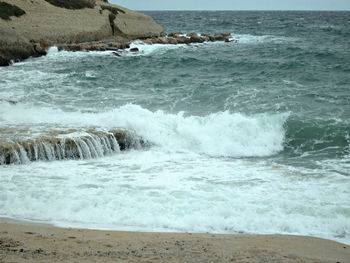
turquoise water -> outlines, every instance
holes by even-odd
[[[26,125],[38,130],[60,126],[68,129],[77,127],[124,128],[131,130],[151,143],[151,148],[133,150],[119,155],[93,160],[42,162],[0,167],[2,190],[0,206],[2,216],[53,222],[59,225],[82,226],[96,228],[235,233],[281,233],[319,236],[349,242],[350,234],[350,12],[148,12],[168,32],[175,31],[204,33],[229,32],[237,42],[171,46],[167,45],[145,45],[139,42],[132,43],[142,51],[138,55],[125,50],[119,58],[108,52],[59,52],[54,47],[46,57],[31,59],[0,70],[0,98],[19,101],[15,106],[0,101],[0,127],[20,127]],[[44,185],[40,190],[47,199],[41,197],[34,182],[40,182]],[[27,195],[26,209],[20,200]]]

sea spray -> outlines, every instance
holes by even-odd
[[[184,112],[176,114],[168,114],[162,111],[151,112],[136,105],[127,105],[120,108],[116,109],[111,117],[116,123],[134,130],[148,141],[167,149],[170,151],[191,151],[216,156],[229,156],[233,157],[252,156],[266,156],[274,154],[283,149],[284,135],[284,130],[283,126],[289,114],[261,114],[252,116],[248,116],[238,113],[221,112],[210,114],[206,116],[186,116]]]
[[[37,115],[35,111],[42,112],[40,108],[33,108],[28,111],[24,109],[22,114],[14,113],[12,109],[16,106],[11,106],[8,111],[3,113],[7,122],[12,123],[25,121],[33,126],[40,125],[41,129],[45,126],[49,129],[52,124],[70,127],[74,125],[78,127],[86,127],[93,126],[105,129],[111,129],[117,126],[136,133],[146,141],[170,151],[191,151],[216,156],[240,157],[245,156],[267,156],[275,154],[283,149],[285,135],[284,124],[288,117],[289,113],[277,114],[260,114],[249,116],[238,113],[223,112],[213,113],[206,116],[188,116],[183,112],[176,114],[166,113],[160,110],[153,112],[136,105],[129,104],[110,111],[98,113],[82,113],[76,112],[68,113],[47,109],[48,115]],[[71,155],[79,157],[85,155],[81,148],[89,148],[85,141],[81,141],[78,145],[78,152]],[[100,139],[106,153],[113,148],[108,140]],[[90,151],[85,151],[87,156],[91,155]]]

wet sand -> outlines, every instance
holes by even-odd
[[[58,228],[50,226],[33,224],[25,225],[12,222],[10,223],[0,223],[0,262],[141,262],[280,262],[319,262],[346,263],[350,262],[350,246],[332,241],[310,237],[274,235],[230,235],[208,234],[174,233],[156,233],[124,232]]]

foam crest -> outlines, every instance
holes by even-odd
[[[283,126],[289,114],[262,114],[249,116],[238,113],[220,112],[210,114],[206,116],[187,116],[182,112],[175,114],[166,113],[160,110],[153,112],[136,105],[129,104],[107,112],[98,113],[64,112],[60,110],[37,108],[26,109],[23,105],[17,106],[9,105],[1,109],[4,122],[11,124],[25,123],[38,125],[42,123],[71,127],[94,126],[109,129],[119,127],[132,131],[146,140],[169,151],[191,151],[216,156],[229,156],[233,157],[252,156],[268,156],[283,150],[285,134]]]
[[[114,116],[115,122],[135,131],[147,140],[170,150],[185,150],[217,156],[230,156],[234,157],[247,156],[265,156],[277,153],[283,149],[284,135],[283,125],[289,114],[282,114],[272,115],[264,114],[253,116],[246,116],[242,114],[225,112],[214,113],[203,117],[197,116],[185,116],[183,112],[176,114],[168,114],[161,111],[152,112],[135,105],[127,105],[116,110]]]
[[[158,54],[163,54],[167,52],[168,50],[172,50],[182,48],[183,48],[187,45],[181,44],[176,45],[168,44],[155,44],[149,45],[151,44],[146,44],[140,41],[136,41],[132,43],[131,42],[130,49],[134,48],[138,48],[139,50],[139,52],[133,53],[128,53],[131,54],[133,56],[140,56]]]
[[[280,37],[279,37],[271,35],[262,35],[262,36],[247,34],[236,34],[232,33],[230,40],[233,41],[237,40],[238,43],[245,44],[251,44],[268,43],[272,43],[270,42],[277,43],[281,43],[292,40],[290,39],[292,38]]]

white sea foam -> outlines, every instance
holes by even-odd
[[[233,41],[237,40],[238,43],[243,44],[251,44],[270,43],[283,43],[287,41],[289,42],[295,40],[292,38],[284,37],[280,36],[268,35],[260,35],[262,36],[257,35],[243,34],[238,34],[232,33],[230,40]]]
[[[132,52],[127,53],[126,55],[137,56],[145,56],[157,54],[163,54],[168,51],[171,50],[182,48],[186,48],[185,44],[174,45],[168,44],[151,44],[153,45],[143,43],[142,41],[136,41],[132,43],[131,42],[130,49],[134,48],[138,48],[139,52],[132,53]]]
[[[61,125],[59,126],[73,127],[96,126],[108,129],[119,127],[134,131],[140,136],[155,145],[171,151],[191,151],[216,156],[229,156],[233,157],[250,156],[266,156],[274,154],[283,149],[284,135],[283,125],[289,114],[277,114],[273,115],[263,114],[248,116],[239,113],[219,112],[204,116],[187,116],[182,112],[175,114],[171,114],[160,111],[153,112],[136,105],[126,105],[107,112],[99,113],[85,113],[77,112],[69,113],[59,110],[39,108],[28,108],[24,105],[5,105],[0,110],[4,124],[11,125],[25,124],[35,126],[45,123],[47,127]]]
[[[274,166],[263,160],[259,161],[227,158],[215,158],[190,152],[168,152],[158,148],[152,148],[146,151],[131,151],[116,155],[99,159],[81,161],[37,162],[26,165],[0,166],[1,179],[0,192],[0,215],[15,218],[46,221],[64,227],[82,227],[104,229],[156,231],[177,231],[223,233],[269,233],[310,235],[334,239],[344,242],[350,243],[350,222],[348,215],[349,180],[345,177],[331,174],[323,175],[316,170],[309,170],[310,174],[301,173],[298,169],[285,166]]]

